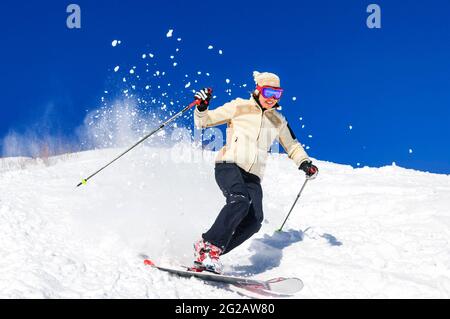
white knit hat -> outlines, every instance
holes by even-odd
[[[267,72],[263,72],[261,73],[257,71],[254,71],[253,74],[254,79],[257,85],[262,86],[267,86],[280,87],[280,79],[276,74]]]

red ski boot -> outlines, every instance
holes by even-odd
[[[223,266],[219,259],[219,257],[222,252],[220,248],[208,242],[201,239],[194,244],[194,258],[195,256],[193,271],[201,271],[206,270],[220,275],[223,271]]]

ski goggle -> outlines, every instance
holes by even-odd
[[[261,93],[263,97],[267,99],[272,98],[279,100],[281,97],[284,89],[275,87],[267,86],[257,86],[256,89]]]

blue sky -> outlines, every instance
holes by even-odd
[[[396,162],[398,166],[439,173],[450,174],[450,19],[450,2],[446,0],[388,1],[267,1],[250,2],[238,1],[215,2],[171,1],[73,1],[4,1],[0,15],[1,48],[0,55],[2,74],[0,81],[1,92],[0,143],[4,144],[3,138],[10,133],[61,136],[71,142],[77,142],[75,129],[82,124],[87,112],[100,107],[106,90],[108,99],[123,93],[124,84],[121,80],[134,65],[141,76],[135,95],[151,99],[143,84],[153,81],[142,73],[143,63],[142,54],[152,52],[159,58],[157,68],[167,71],[165,81],[173,85],[165,90],[182,104],[192,99],[191,89],[212,86],[217,95],[212,108],[236,97],[246,97],[252,82],[252,70],[275,72],[280,76],[285,95],[282,101],[283,111],[300,141],[310,147],[307,152],[314,158],[355,166],[384,166]],[[382,29],[369,29],[366,25],[366,8],[371,2],[381,6]],[[81,6],[81,29],[75,30],[66,28],[66,8],[71,2]],[[122,40],[120,45],[112,47],[111,42],[115,39]],[[165,37],[169,29],[174,29],[172,38]],[[187,81],[192,81],[191,87],[184,89]],[[183,105],[172,105],[175,112]],[[224,91],[232,87],[231,96]],[[119,64],[120,72],[113,70]],[[247,88],[239,87],[244,83],[248,84]],[[202,75],[195,75],[201,69]]]

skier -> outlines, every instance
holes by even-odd
[[[226,144],[217,154],[215,168],[215,180],[226,198],[226,204],[222,209],[211,227],[194,246],[194,270],[199,271],[207,270],[216,273],[222,273],[223,267],[219,258],[241,244],[260,230],[263,220],[261,179],[262,179],[268,152],[273,142],[277,138],[284,149],[300,170],[305,171],[307,179],[314,179],[318,173],[318,169],[312,162],[295,136],[286,120],[276,109],[282,109],[278,103],[283,93],[278,76],[272,73],[254,71],[253,76],[257,86],[249,99],[238,98],[213,110],[208,109],[212,95],[211,89],[205,88],[195,93],[195,99],[200,100],[194,113],[194,121],[197,128],[205,128],[227,123]]]

